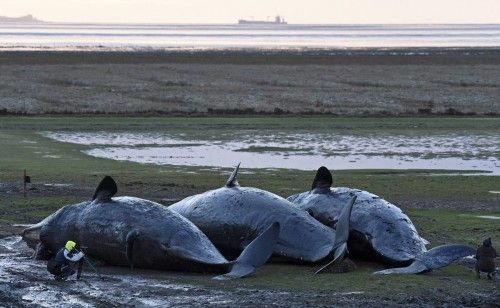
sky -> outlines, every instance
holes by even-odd
[[[289,23],[353,23],[357,24],[378,23],[500,23],[500,0],[0,0],[0,16],[12,17],[30,14],[45,21],[78,22],[155,23],[235,23],[238,18],[253,19],[270,19],[277,14],[284,16]]]

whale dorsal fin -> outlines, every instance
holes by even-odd
[[[113,178],[109,176],[105,176],[96,189],[96,190],[93,196],[92,200],[106,201],[110,201],[112,196],[113,197],[116,193],[117,191],[117,187],[116,183]]]
[[[232,187],[239,186],[239,184],[237,180],[237,176],[239,168],[241,163],[238,163],[236,167],[234,169],[225,185],[227,187]]]
[[[326,167],[322,166],[317,170],[317,172],[312,184],[311,190],[318,188],[330,188],[332,185],[333,180],[332,179],[332,174]]]

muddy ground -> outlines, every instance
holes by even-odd
[[[440,305],[459,306],[495,306],[500,298],[500,294],[477,293],[465,294],[460,297],[451,297],[440,289],[432,290],[424,297],[402,293],[383,296],[368,296],[361,292],[334,293],[323,291],[290,291],[266,289],[240,288],[220,282],[205,284],[193,284],[180,282],[183,276],[188,276],[192,280],[200,279],[206,281],[207,277],[191,274],[168,273],[140,270],[131,271],[124,268],[98,266],[99,275],[86,266],[82,279],[77,280],[73,277],[63,282],[54,281],[45,268],[45,262],[31,259],[32,251],[24,244],[19,236],[0,239],[0,301],[4,307],[95,307],[121,307],[125,306],[154,307],[183,306],[195,307],[216,306],[221,307],[236,306],[243,307],[266,306],[300,307],[307,306],[319,307],[328,306],[349,306],[356,307],[363,306],[378,307],[402,305],[410,307],[420,307]]]

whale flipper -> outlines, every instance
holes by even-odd
[[[444,267],[461,258],[476,254],[476,250],[472,246],[452,244],[450,245],[443,245],[434,248],[417,256],[410,266],[399,268],[395,268],[374,272],[374,274],[417,274],[426,272]]]
[[[241,163],[238,163],[235,167],[233,171],[227,181],[225,185],[227,187],[232,187],[239,186],[239,184],[237,180],[237,176],[239,169]]]
[[[136,230],[132,230],[134,231],[131,231],[127,234],[126,239],[127,246],[126,247],[126,252],[127,260],[131,269],[135,268],[134,267],[133,253],[133,249],[134,243],[138,236],[139,236],[139,232]]]
[[[109,176],[105,176],[101,182],[99,184],[93,196],[92,201],[97,200],[101,201],[102,202],[110,201],[113,196],[117,193],[117,187],[116,183],[113,178]]]
[[[214,277],[213,279],[220,280],[226,280],[245,277],[250,274],[258,267],[265,263],[271,255],[278,240],[280,230],[280,226],[278,222],[275,222],[270,226],[261,234],[250,243],[242,252],[238,258],[234,261],[230,272],[225,274]]]
[[[331,265],[344,258],[347,253],[347,241],[349,236],[350,222],[350,218],[353,206],[358,196],[353,196],[347,205],[343,208],[336,225],[336,229],[334,245],[335,252],[334,253],[334,259],[327,264],[316,271],[316,275],[322,272]]]

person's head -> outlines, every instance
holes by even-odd
[[[73,241],[69,240],[65,245],[65,249],[69,251],[70,252],[76,247],[76,243]]]
[[[492,246],[491,237],[486,239],[483,241],[483,246],[487,247],[491,247]]]

